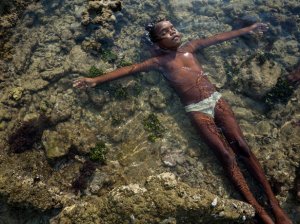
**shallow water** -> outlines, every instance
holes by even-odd
[[[279,77],[285,77],[299,62],[300,32],[299,3],[295,1],[212,1],[207,0],[189,1],[175,0],[151,1],[123,0],[121,11],[101,13],[96,8],[88,10],[91,22],[82,17],[88,8],[87,0],[55,0],[38,2],[28,6],[13,29],[9,39],[3,47],[1,62],[0,91],[0,138],[5,150],[1,151],[2,171],[11,166],[10,171],[20,176],[33,177],[38,176],[50,186],[56,187],[62,192],[71,192],[70,184],[78,175],[79,168],[97,142],[105,142],[108,152],[105,166],[98,164],[96,172],[89,182],[84,195],[96,195],[100,197],[115,187],[130,183],[141,183],[149,176],[168,171],[174,173],[186,183],[192,186],[206,189],[223,198],[241,198],[229,182],[212,152],[203,144],[192,127],[175,93],[158,72],[145,72],[111,82],[90,90],[82,91],[72,88],[72,80],[90,73],[92,67],[107,72],[127,64],[141,61],[151,56],[141,39],[144,34],[143,28],[146,22],[161,15],[169,18],[183,35],[183,42],[195,38],[204,37],[244,26],[255,21],[261,21],[270,24],[270,29],[264,36],[244,36],[197,52],[198,59],[212,81],[230,103],[244,132],[246,138],[253,151],[257,156],[272,184],[281,186],[278,197],[284,208],[296,223],[299,219],[299,205],[292,190],[300,157],[299,144],[299,126],[293,124],[300,120],[299,109],[299,89],[295,89],[281,101],[273,100],[271,106],[264,100],[267,93],[273,90]],[[51,120],[51,125],[44,127],[42,137],[32,145],[30,150],[20,154],[9,154],[7,138],[21,122],[36,119],[42,113]],[[143,125],[149,114],[155,114],[163,127],[162,136],[158,136],[154,142],[148,140],[152,133]],[[26,202],[40,209],[44,209],[28,199],[12,200],[22,203]],[[262,193],[250,177],[249,180],[259,198]],[[103,179],[109,179],[110,186],[105,190]],[[74,157],[68,156],[71,148],[76,148]]]

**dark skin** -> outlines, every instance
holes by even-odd
[[[254,32],[262,32],[268,29],[264,23],[257,23],[241,29],[223,33],[204,39],[195,39],[181,46],[181,35],[169,21],[161,21],[155,25],[156,45],[160,52],[158,56],[149,59],[141,63],[130,66],[124,67],[95,78],[81,78],[74,81],[74,87],[80,88],[93,87],[98,84],[125,76],[136,72],[145,71],[152,69],[158,69],[162,71],[166,74],[166,78],[179,96],[183,105],[187,105],[201,101],[207,98],[216,91],[215,86],[209,81],[202,68],[195,56],[195,51],[236,37]],[[270,186],[258,161],[247,145],[241,130],[228,103],[222,97],[217,103],[214,110],[216,116],[212,117],[202,112],[189,112],[188,114],[192,122],[202,139],[214,152],[217,157],[221,162],[228,176],[244,197],[255,209],[258,216],[264,224],[274,224],[271,218],[256,200],[250,190],[236,162],[236,155],[240,156],[247,166],[249,170],[262,186],[270,203],[277,224],[291,224],[292,222],[280,207],[277,200],[272,191]]]

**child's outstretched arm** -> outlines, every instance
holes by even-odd
[[[73,87],[80,88],[94,87],[99,84],[102,83],[112,80],[117,79],[137,72],[146,71],[155,68],[159,66],[159,59],[158,57],[154,57],[147,60],[141,63],[136,64],[120,68],[108,73],[98,76],[94,78],[80,78],[74,81],[73,83]]]
[[[262,33],[268,29],[268,27],[266,24],[262,23],[256,23],[252,25],[241,29],[231,31],[218,34],[214,35],[214,36],[203,39],[200,39],[192,40],[189,44],[192,49],[190,50],[194,51],[198,49],[207,47],[224,41],[229,40],[236,37],[247,34],[255,32]]]

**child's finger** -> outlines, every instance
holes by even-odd
[[[77,88],[81,86],[82,86],[83,83],[85,83],[83,78],[80,78],[73,81],[73,87],[77,87]]]
[[[82,81],[78,81],[73,83],[73,87],[80,88],[83,86],[84,86],[84,82]]]
[[[85,79],[83,78],[80,78],[76,79],[72,82],[74,83],[79,82]]]
[[[79,87],[80,86],[80,82],[78,81],[74,81],[73,83],[73,87]]]

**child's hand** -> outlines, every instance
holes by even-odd
[[[73,82],[73,87],[75,87],[81,89],[85,88],[94,87],[96,86],[96,84],[94,80],[95,79],[89,78],[80,78],[74,81]]]
[[[269,29],[268,25],[264,23],[256,23],[250,26],[251,30],[249,33],[253,34],[254,33],[262,34]]]

